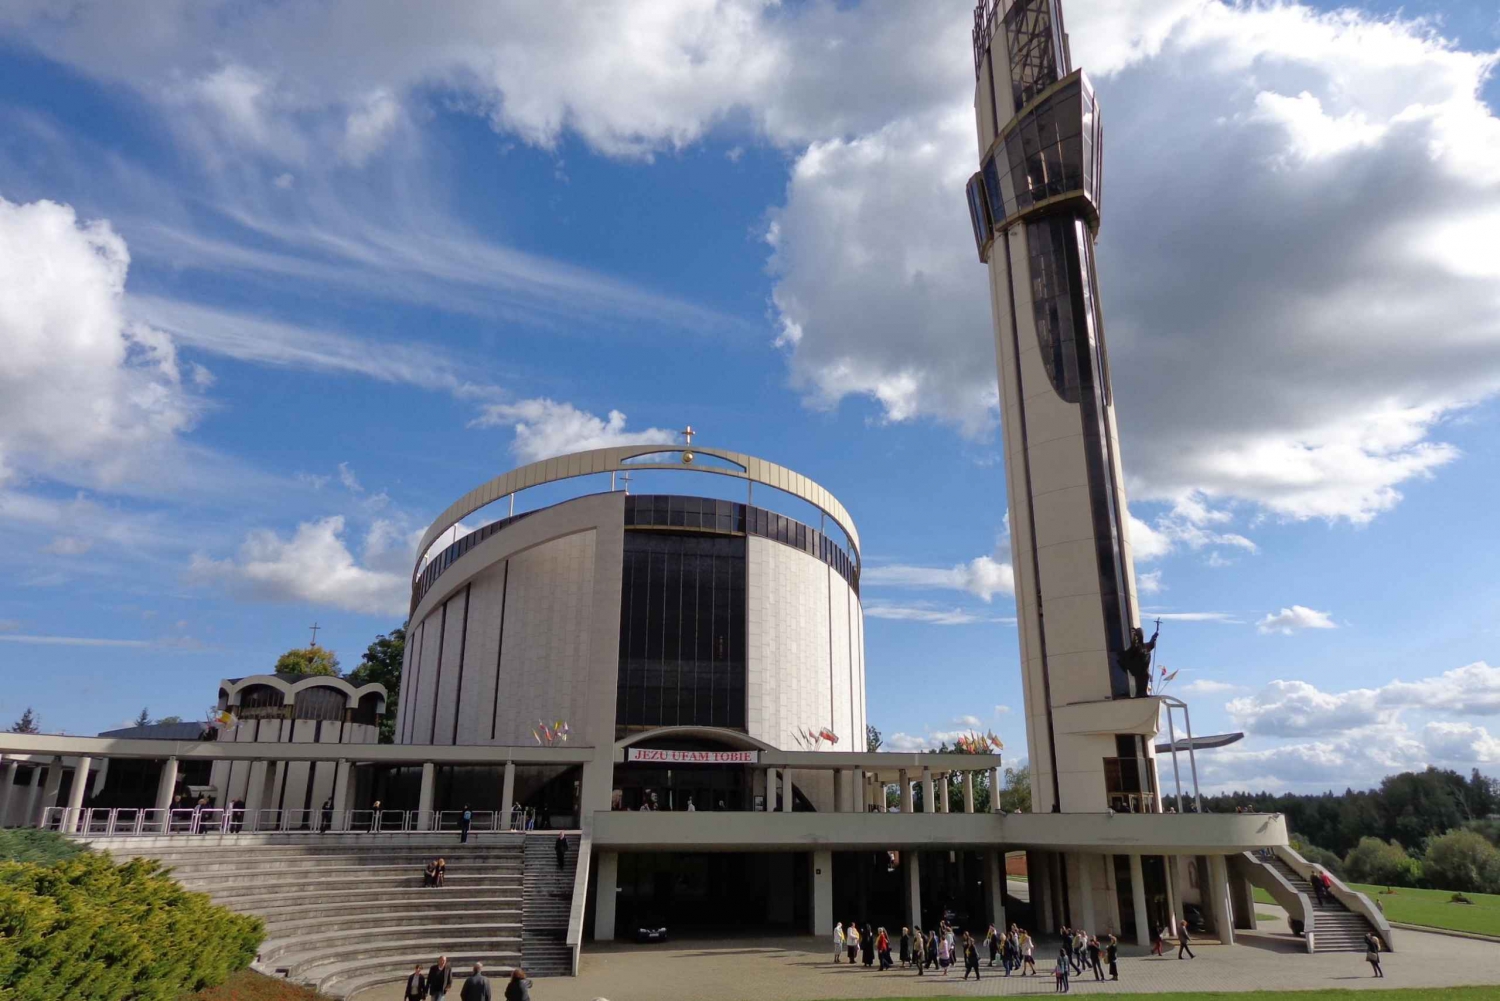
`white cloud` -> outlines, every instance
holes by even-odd
[[[1490,734],[1485,727],[1459,722],[1434,721],[1427,723],[1422,732],[1422,740],[1431,755],[1439,761],[1469,764],[1473,763],[1494,765],[1500,762],[1500,738]]]
[[[1279,633],[1286,635],[1305,629],[1332,629],[1337,628],[1329,613],[1315,610],[1301,605],[1293,605],[1289,607],[1284,607],[1277,613],[1269,613],[1256,623],[1258,631],[1264,634]]]
[[[969,715],[958,716],[954,721],[954,725],[970,728],[977,728],[982,726],[982,722],[977,716]]]
[[[626,431],[626,415],[616,410],[611,410],[605,420],[568,403],[539,398],[485,406],[480,416],[470,424],[475,427],[511,426],[515,436],[510,449],[524,463],[582,450],[636,444],[671,444],[677,440],[677,432],[659,428],[649,428],[633,431]]]
[[[350,113],[345,123],[344,150],[345,156],[355,165],[363,165],[366,160],[385,146],[395,131],[401,118],[401,106],[393,94],[386,89],[379,89],[368,96],[363,105]]]
[[[1288,736],[1333,734],[1378,723],[1394,722],[1400,708],[1383,704],[1378,691],[1373,689],[1358,689],[1337,693],[1324,692],[1308,682],[1297,680],[1274,680],[1258,693],[1230,701],[1225,707],[1237,725],[1251,732],[1275,736]]]
[[[1011,564],[999,561],[991,556],[980,556],[970,561],[947,568],[928,567],[898,564],[865,567],[861,575],[861,585],[963,591],[990,602],[995,594],[1014,594],[1014,576]]]
[[[1164,589],[1161,580],[1163,571],[1159,570],[1137,573],[1136,578],[1137,591],[1141,594],[1148,595],[1158,594]]]
[[[1178,689],[1177,694],[1210,696],[1235,692],[1244,690],[1244,686],[1210,679],[1200,679],[1186,683]]]
[[[937,625],[964,625],[982,623],[1014,624],[1015,618],[989,616],[958,608],[941,608],[929,604],[899,605],[877,602],[867,602],[864,607],[864,615],[869,618],[914,622]]]
[[[55,536],[52,541],[42,548],[44,552],[59,555],[81,555],[88,552],[93,547],[93,540],[69,535]]]
[[[1325,739],[1280,744],[1272,747],[1247,747],[1245,742],[1197,756],[1197,764],[1204,791],[1225,791],[1249,789],[1290,789],[1308,791],[1370,787],[1391,772],[1424,767],[1432,758],[1420,739],[1399,723],[1365,725]],[[1165,797],[1170,797],[1174,786],[1169,755],[1158,758],[1159,781]],[[1186,773],[1186,763],[1180,759],[1179,763]]]
[[[1142,615],[1143,622],[1159,619],[1163,621],[1202,622],[1210,622],[1228,624],[1240,624],[1241,620],[1229,613],[1210,611],[1180,612],[1167,612],[1147,611],[1143,610]]]
[[[358,480],[356,475],[347,462],[340,462],[337,468],[338,476],[341,483],[349,492],[363,493],[364,489]]]
[[[166,334],[145,324],[128,322],[121,308],[130,257],[125,242],[106,221],[80,222],[71,207],[46,201],[18,205],[0,198],[0,401],[0,483],[16,473],[32,473],[90,485],[111,485],[144,476],[142,471],[194,423],[200,404],[181,384],[174,343]]]
[[[994,710],[995,716],[999,716],[1007,714],[1011,712],[1010,707],[1005,705],[995,705]]]
[[[203,645],[187,637],[165,637],[152,640],[124,639],[0,633],[0,642],[9,642],[32,645],[101,647],[198,649]]]
[[[1220,531],[1209,526],[1228,522],[1231,518],[1230,512],[1212,508],[1198,492],[1188,492],[1176,498],[1171,508],[1156,517],[1153,524],[1148,524],[1131,514],[1129,518],[1129,535],[1136,562],[1150,562],[1172,554],[1184,546],[1194,551],[1213,545],[1239,548],[1253,554],[1259,550],[1252,540],[1238,533]]]
[[[345,518],[336,516],[300,523],[293,537],[286,540],[272,530],[255,530],[247,536],[236,558],[217,560],[195,553],[189,569],[189,579],[198,583],[219,583],[235,594],[255,600],[320,604],[360,613],[393,616],[405,614],[410,600],[410,581],[404,573],[372,569],[357,563],[343,539]],[[389,543],[382,529],[376,553],[384,554]],[[377,539],[377,529],[371,529],[370,538]]]

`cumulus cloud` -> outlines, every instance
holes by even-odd
[[[1012,565],[989,556],[981,556],[973,560],[946,568],[893,564],[881,566],[868,566],[861,572],[862,585],[965,591],[989,603],[995,594],[1014,594],[1014,577]]]
[[[1329,613],[1294,604],[1290,607],[1283,607],[1278,613],[1269,613],[1256,623],[1258,631],[1264,634],[1278,633],[1286,635],[1305,629],[1332,629],[1337,628]]]
[[[470,425],[476,427],[510,426],[515,434],[510,450],[524,463],[582,450],[636,444],[670,444],[677,440],[677,432],[659,428],[649,428],[633,431],[626,431],[626,414],[612,409],[604,420],[569,403],[537,398],[508,403],[487,405]]]
[[[365,614],[398,615],[406,613],[410,597],[410,579],[400,572],[373,569],[357,561],[344,541],[345,519],[335,516],[300,524],[290,539],[266,528],[249,533],[236,557],[216,560],[202,554],[193,555],[188,579],[201,584],[221,584],[233,594],[255,600],[282,602],[307,602]],[[382,555],[389,550],[389,539],[372,528],[366,547],[367,554]]]
[[[1427,724],[1423,729],[1423,743],[1434,758],[1444,762],[1492,764],[1500,763],[1500,737],[1492,736],[1485,727],[1461,722],[1434,721]]]
[[[1210,696],[1245,690],[1243,686],[1211,679],[1199,679],[1187,683],[1177,690],[1177,694]]]
[[[130,256],[125,242],[106,221],[81,222],[71,207],[44,200],[20,205],[0,198],[0,401],[0,482],[17,473],[50,476],[76,483],[109,486],[138,476],[147,456],[158,455],[194,423],[201,403],[183,387],[174,342],[157,328],[126,319],[122,305]]]

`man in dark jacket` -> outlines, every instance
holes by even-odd
[[[460,817],[460,837],[461,843],[466,843],[468,839],[473,817],[472,811],[469,805],[465,804]]]
[[[460,994],[460,1001],[492,1001],[490,984],[482,972],[483,968],[481,962],[475,961],[472,974],[463,983]]]
[[[423,1001],[426,995],[426,979],[423,975],[420,964],[417,964],[407,979],[404,992],[404,1001]]]
[[[427,980],[428,997],[434,1001],[442,1001],[451,988],[453,980],[453,973],[446,956],[440,956],[439,961],[429,969]]]
[[[555,843],[555,853],[557,862],[557,866],[559,870],[565,869],[568,846],[565,832],[560,832]]]

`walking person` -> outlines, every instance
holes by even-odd
[[[967,980],[970,972],[974,974],[976,981],[980,978],[979,954],[977,946],[969,932],[964,932],[962,945],[965,971],[962,979]]]
[[[319,828],[319,833],[326,833],[332,829],[333,823],[333,800],[329,797],[324,803],[321,808],[321,814]]]
[[[1034,942],[1028,931],[1021,931],[1021,953],[1023,966],[1030,969],[1030,975],[1037,975],[1034,957]]]
[[[846,947],[849,964],[854,965],[860,950],[859,935],[859,931],[855,922],[851,921],[848,926],[846,934]]]
[[[529,989],[532,985],[524,970],[516,967],[512,972],[504,993],[504,1001],[530,1001]]]
[[[1069,977],[1071,966],[1068,953],[1068,947],[1066,942],[1060,946],[1054,971],[1055,983],[1055,993],[1070,993]]]
[[[426,996],[426,979],[422,971],[420,964],[416,964],[406,980],[404,992],[404,1001],[422,1001]]]
[[[1323,904],[1325,900],[1325,891],[1321,876],[1320,870],[1315,867],[1310,874],[1309,881],[1314,892],[1316,904]]]
[[[428,970],[427,983],[428,997],[434,1001],[442,1001],[451,988],[453,979],[452,969],[448,962],[448,957],[444,955],[439,957],[438,961]]]
[[[1101,965],[1101,943],[1097,937],[1090,937],[1086,949],[1088,963],[1094,974],[1096,981],[1104,981],[1105,977]]]
[[[913,929],[912,952],[913,961],[918,976],[924,975],[926,962],[926,938],[920,926]]]
[[[1380,955],[1381,947],[1381,942],[1378,936],[1373,932],[1368,932],[1365,937],[1366,952],[1365,959],[1371,965],[1373,977],[1383,978],[1384,974],[1381,965]]]
[[[1117,962],[1118,954],[1118,940],[1112,933],[1108,933],[1108,938],[1105,949],[1110,979],[1115,981],[1119,979]]]
[[[945,934],[939,936],[938,943],[938,962],[942,975],[946,976],[949,967],[952,961],[951,945],[948,936]]]
[[[988,928],[985,935],[985,944],[987,945],[989,953],[989,960],[988,965],[993,968],[1000,950],[999,936],[995,927],[992,923]]]
[[[377,799],[373,801],[371,808],[371,816],[368,828],[368,833],[375,833],[379,828],[380,815],[382,810],[382,804],[381,800]]]
[[[469,805],[465,803],[459,821],[460,843],[466,843],[468,839],[473,817],[472,811]]]
[[[840,963],[845,949],[845,933],[841,922],[836,922],[833,933],[833,949],[834,961],[836,965]]]
[[[930,930],[927,934],[926,951],[925,949],[926,961],[927,968],[936,968],[938,961],[938,936],[936,930]]]
[[[565,832],[559,832],[558,837],[554,843],[554,848],[558,870],[561,871],[566,868],[566,862],[568,851],[568,846],[567,837]]]
[[[489,982],[483,973],[483,964],[479,961],[475,961],[471,975],[465,979],[460,991],[460,1001],[493,1001]]]
[[[1007,932],[1003,938],[1001,951],[1004,976],[1009,977],[1015,967],[1019,965],[1015,939],[1011,932]]]
[[[1179,950],[1178,957],[1180,961],[1183,957],[1185,952],[1188,959],[1196,958],[1190,947],[1191,937],[1185,920],[1179,923]]]
[[[1152,954],[1160,957],[1163,955],[1164,941],[1167,931],[1165,926],[1153,924],[1152,941],[1152,946],[1151,950]]]
[[[910,964],[912,955],[912,939],[910,931],[907,927],[902,927],[901,936],[899,942],[899,960],[903,969],[908,968]]]
[[[861,928],[861,960],[863,965],[868,968],[874,965],[875,949],[875,935],[870,925],[867,921]]]
[[[876,951],[878,959],[879,971],[884,972],[892,966],[890,944],[890,940],[885,928],[881,927],[877,930],[876,943]]]

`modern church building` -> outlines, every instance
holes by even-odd
[[[218,705],[233,714],[232,736],[125,731],[94,738],[1,734],[0,819],[103,837],[125,852],[133,835],[172,841],[180,827],[204,835],[202,817],[167,815],[180,762],[217,809],[244,799],[245,812],[213,814],[204,850],[280,845],[328,830],[352,846],[428,844],[467,808],[482,816],[478,847],[453,845],[453,865],[529,829],[570,831],[577,866],[562,869],[550,934],[570,947],[574,970],[584,939],[607,940],[668,922],[678,930],[830,932],[836,919],[933,928],[945,916],[967,931],[1012,920],[1045,935],[1067,925],[1140,943],[1194,911],[1223,942],[1256,923],[1251,886],[1267,889],[1306,930],[1305,942],[1359,942],[1354,926],[1391,930],[1367,899],[1336,884],[1348,929],[1295,888],[1311,869],[1289,849],[1281,815],[1201,813],[1193,754],[1214,744],[1192,737],[1185,704],[1152,690],[1151,642],[1142,637],[1095,258],[1102,157],[1099,107],[1086,76],[1072,67],[1058,0],[983,0],[973,27],[979,166],[967,187],[978,257],[988,267],[998,363],[1032,811],[999,812],[1000,749],[969,744],[963,753],[888,753],[867,749],[866,647],[861,598],[862,541],[845,504],[807,476],[753,456],[691,444],[626,446],[579,452],[525,465],[474,487],[433,521],[417,549],[394,744],[371,743],[386,692],[306,679],[223,681]],[[129,758],[143,799],[128,810],[90,768]],[[421,953],[408,930],[365,981],[399,977]],[[441,922],[401,911],[424,950],[447,942]],[[1024,855],[1028,894],[1006,895],[1005,854]],[[466,956],[514,963],[517,955],[481,941]],[[1157,737],[1165,719],[1164,761],[1172,790],[1158,788]]]

